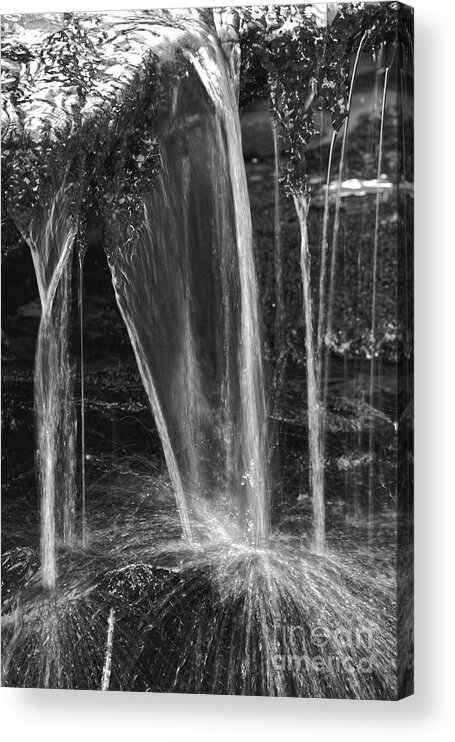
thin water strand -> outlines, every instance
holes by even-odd
[[[105,658],[103,669],[101,684],[101,690],[106,692],[109,688],[111,675],[113,644],[115,620],[115,612],[114,608],[111,608],[109,613],[108,622],[108,630],[107,634]]]
[[[327,321],[325,335],[327,345],[331,341],[333,326],[333,307],[335,286],[337,250],[340,225],[341,193],[346,155],[346,149],[349,127],[350,114],[354,89],[361,55],[368,36],[368,30],[363,35],[359,43],[357,50],[349,89],[347,109],[347,116],[345,120],[341,149],[338,173],[338,179],[335,203],[334,220],[332,238],[330,270],[329,287],[327,299]],[[330,353],[328,347],[325,354],[324,369],[324,382],[322,396],[324,409],[327,405],[329,376],[330,370]]]
[[[321,389],[322,375],[322,364],[325,324],[325,316],[327,300],[326,293],[326,285],[328,242],[328,229],[330,206],[330,187],[333,158],[338,131],[333,129],[332,133],[328,160],[327,165],[326,185],[324,197],[323,222],[322,226],[320,271],[319,282],[319,298],[316,347],[317,359],[317,378],[319,390]]]
[[[274,258],[275,280],[275,318],[274,325],[275,355],[278,360],[284,349],[284,329],[285,315],[282,258],[281,231],[280,179],[281,171],[279,134],[278,123],[275,117],[271,117],[271,124],[273,137],[274,159]]]
[[[371,345],[372,351],[370,367],[369,394],[369,404],[374,410],[375,400],[375,357],[377,293],[377,279],[379,236],[379,225],[381,194],[379,187],[382,171],[384,128],[387,95],[390,67],[386,67],[384,77],[379,138],[377,173],[377,189],[375,203],[375,218],[373,254],[372,289],[371,318]],[[375,471],[374,460],[375,436],[374,421],[372,417],[369,427],[369,465],[368,488],[368,541],[371,546],[372,517],[374,504]]]
[[[320,552],[324,551],[325,539],[324,467],[321,445],[321,407],[318,390],[317,377],[316,356],[313,333],[313,313],[310,276],[310,258],[307,227],[307,220],[309,205],[309,198],[301,194],[294,194],[294,202],[299,222],[301,238],[300,263],[303,289],[303,308],[305,323],[305,337],[306,359],[309,454],[311,492],[313,507],[313,538],[315,550]]]
[[[83,264],[84,258],[83,251],[79,249],[78,258],[78,300],[79,322],[80,360],[80,419],[81,423],[80,432],[80,451],[81,473],[81,534],[82,546],[85,547],[87,542],[86,525],[86,465],[85,442],[85,375],[84,352],[84,318],[83,295]]]

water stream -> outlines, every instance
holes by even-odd
[[[376,363],[375,358],[376,351],[375,347],[377,315],[377,281],[379,234],[379,224],[381,197],[379,185],[381,177],[383,161],[383,146],[387,91],[390,67],[386,66],[384,74],[378,149],[377,170],[377,181],[378,185],[375,202],[375,219],[373,253],[372,285],[371,292],[372,299],[371,306],[371,336],[372,354],[370,367],[369,402],[371,409],[375,407],[375,372]],[[368,537],[371,542],[371,537],[375,480],[375,430],[373,421],[371,421],[369,429],[369,452],[370,456],[368,486]]]
[[[75,506],[76,496],[75,473],[76,421],[72,389],[72,373],[68,350],[68,330],[71,290],[71,256],[77,228],[70,209],[71,200],[68,195],[65,179],[54,195],[50,208],[44,211],[29,225],[25,235],[30,246],[38,284],[42,312],[37,342],[35,368],[35,414],[37,437],[37,472],[41,506],[41,560],[42,582],[45,587],[54,587],[57,576],[57,541],[71,545],[75,537]]]
[[[360,41],[357,50],[354,62],[349,89],[347,109],[348,113],[344,126],[338,172],[338,176],[331,248],[331,254],[329,280],[329,286],[327,296],[326,327],[325,336],[329,342],[332,334],[333,308],[335,289],[337,259],[338,241],[340,225],[341,193],[346,156],[346,146],[348,137],[349,125],[349,115],[351,108],[357,73],[362,52],[368,36],[366,31]],[[328,390],[328,386],[330,371],[330,354],[328,348],[325,355],[324,368],[324,376],[322,393],[323,405],[327,406]]]
[[[271,123],[273,139],[274,159],[274,258],[275,280],[275,312],[274,333],[275,355],[277,360],[285,348],[284,339],[285,307],[284,298],[283,275],[283,266],[281,236],[280,180],[281,174],[279,126],[275,118],[271,117]]]
[[[185,538],[190,541],[208,536],[198,532],[199,513],[209,502],[214,509],[223,501],[235,515],[237,525],[255,545],[266,545],[268,532],[267,431],[250,211],[242,152],[237,98],[226,58],[214,38],[200,35],[200,43],[185,51],[188,69],[174,93],[172,112],[158,132],[162,163],[158,185],[144,199],[144,218],[136,245],[129,247],[124,225],[118,225],[108,254],[118,303],[124,318],[160,434],[167,463],[174,486]]]
[[[83,277],[84,253],[83,249],[78,249],[78,300],[79,322],[80,358],[80,458],[81,480],[81,531],[82,545],[86,546],[86,474],[85,467],[86,463],[85,442],[85,374],[84,351],[84,330]]]
[[[325,540],[324,467],[324,463],[322,447],[322,410],[317,375],[317,361],[314,337],[313,311],[311,291],[310,260],[307,225],[307,220],[309,205],[309,200],[306,195],[294,194],[294,202],[299,222],[301,239],[300,262],[303,290],[303,309],[305,325],[306,372],[307,390],[310,482],[313,507],[313,536],[315,551],[323,552]]]

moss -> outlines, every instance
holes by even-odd
[[[326,111],[330,114],[333,128],[338,131],[347,116],[352,53],[365,33],[367,51],[375,54],[386,40],[394,50],[400,16],[398,3],[348,4],[340,5],[332,21],[323,27],[308,10],[308,6],[270,6],[239,9],[241,18],[240,35],[242,62],[241,101],[246,102],[255,95],[268,97],[272,112],[281,125],[287,154],[284,182],[289,193],[303,193],[308,191],[307,159],[309,142],[318,131],[319,112]]]
[[[142,194],[152,187],[160,168],[159,148],[154,132],[155,115],[165,107],[172,80],[182,72],[178,59],[175,63],[161,63],[157,56],[145,47],[139,63],[137,55],[126,57],[132,64],[125,63],[126,77],[119,82],[106,72],[102,47],[106,34],[93,16],[88,28],[82,19],[69,15],[64,28],[47,36],[32,63],[8,91],[9,124],[5,128],[2,155],[3,180],[2,199],[4,210],[20,222],[31,221],[35,209],[47,209],[65,174],[68,182],[83,184],[83,198],[87,207],[93,200],[112,217],[112,209],[118,218],[136,227]],[[80,207],[80,187],[73,189],[73,212]],[[14,59],[13,44],[9,38],[6,43],[6,52]]]

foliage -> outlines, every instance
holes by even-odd
[[[154,132],[155,115],[165,106],[170,80],[183,73],[180,63],[163,63],[144,45],[135,44],[119,32],[122,41],[121,64],[112,65],[105,51],[117,39],[104,30],[100,18],[94,15],[88,20],[68,13],[64,27],[44,37],[40,49],[32,48],[26,57],[21,45],[14,45],[14,35],[5,39],[3,55],[14,61],[18,57],[25,63],[20,74],[9,79],[3,102],[4,115],[2,160],[3,178],[2,198],[4,209],[19,222],[29,222],[36,211],[48,209],[58,187],[66,181],[72,205],[71,212],[76,216],[83,200],[85,209],[95,204],[110,224],[114,215],[129,225],[130,237],[135,230],[143,194],[152,187],[160,167],[159,147]]]
[[[327,341],[333,354],[350,358],[371,358],[372,354],[396,362],[409,354],[397,322],[397,317],[403,316],[403,309],[397,309],[397,303],[407,295],[404,288],[398,290],[397,257],[397,244],[404,250],[404,239],[397,232],[401,227],[401,206],[393,194],[384,193],[381,197],[379,228],[380,249],[378,258],[376,324],[375,342],[371,337],[371,296],[375,215],[375,194],[361,197],[350,196],[343,198],[340,211],[340,242],[333,308],[333,332]],[[273,257],[273,162],[247,163],[247,170],[255,243],[255,253],[266,341],[273,347],[275,306],[274,262]],[[299,234],[292,201],[281,198],[283,277],[286,310],[284,325],[285,343],[294,361],[299,365],[304,363],[304,339],[300,276],[296,266],[299,260]],[[318,279],[320,267],[321,199],[313,195],[308,217],[308,228],[311,259],[311,273],[314,304],[318,299]],[[366,137],[352,137],[345,170],[345,178],[353,178],[363,174],[358,172],[368,153]],[[384,150],[391,162],[396,142],[396,127],[385,127]],[[399,197],[406,200],[408,219],[412,222],[413,197],[404,193]],[[318,169],[318,158],[308,159],[310,181]],[[333,226],[335,200],[329,200],[329,234]],[[391,106],[390,115],[393,121],[395,113]],[[339,156],[337,151],[334,162],[336,168]],[[355,131],[362,129],[361,122]]]
[[[24,67],[24,71],[7,92],[9,106],[14,112],[14,119],[10,116],[3,138],[2,165],[4,176],[3,198],[7,211],[29,213],[38,208],[47,208],[64,172],[69,178],[69,182],[73,183],[79,179],[83,171],[84,152],[80,145],[81,111],[95,74],[96,51],[94,41],[85,35],[77,21],[70,21],[65,27],[45,38],[35,57]],[[3,54],[18,56],[8,38]],[[77,188],[72,188],[75,200]]]
[[[64,174],[70,184],[83,181],[90,184],[86,196],[89,202],[95,197],[111,216],[114,208],[134,233],[142,193],[151,187],[159,170],[159,149],[153,128],[156,112],[163,105],[164,79],[181,75],[179,64],[162,66],[150,52],[138,60],[137,43],[131,58],[123,47],[129,48],[130,38],[123,28],[119,31],[122,49],[118,64],[112,65],[106,56],[106,49],[120,50],[112,33],[104,29],[101,16],[65,14],[63,26],[45,36],[41,45],[26,46],[15,39],[14,30],[5,27],[3,54],[12,71],[6,81],[3,108],[5,121],[3,133],[3,204],[7,212],[29,213],[37,208],[46,208]],[[385,40],[393,52],[398,20],[405,12],[397,3],[328,4],[325,18],[311,5],[239,7],[242,56],[242,97],[268,94],[274,115],[281,123],[288,150],[285,180],[288,191],[305,193],[308,187],[306,167],[307,146],[317,129],[315,112],[329,111],[334,129],[340,128],[347,114],[350,57],[363,32],[368,31],[367,48],[374,54]],[[139,24],[160,22],[178,27],[179,21],[167,13],[146,13],[131,15],[130,21],[133,36]],[[72,195],[75,208],[81,196],[80,189],[74,188]],[[400,27],[403,37],[410,24],[404,21]]]
[[[336,4],[335,15],[330,16],[328,9],[326,18],[321,20],[320,15],[309,6],[265,6],[239,9],[242,21],[240,29],[243,58],[243,96],[251,94],[251,76],[258,85],[258,95],[267,91],[273,114],[281,124],[287,151],[285,182],[287,191],[294,194],[308,192],[308,182],[306,162],[308,144],[317,131],[316,112],[325,111],[330,113],[333,128],[337,130],[341,127],[348,113],[350,62],[353,50],[365,33],[368,38],[367,47],[373,52],[387,39],[395,39],[397,19],[397,3],[381,4]]]
[[[112,248],[114,241],[109,240],[110,225],[117,224],[127,225],[127,234],[130,241],[136,237],[141,220],[144,195],[153,188],[161,166],[159,144],[154,132],[156,117],[162,107],[166,105],[166,89],[162,81],[177,78],[183,73],[179,64],[160,64],[158,58],[150,52],[144,60],[143,70],[133,86],[126,91],[126,99],[118,113],[109,143],[101,143],[97,132],[98,144],[93,148],[94,154],[87,169],[90,188],[86,197],[86,205],[99,209],[107,226],[108,250]]]

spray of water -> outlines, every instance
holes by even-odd
[[[377,563],[369,562],[353,537],[344,553],[327,549],[323,557],[305,548],[300,537],[276,533],[268,549],[259,549],[239,540],[241,528],[207,509],[204,514],[207,529],[220,538],[202,549],[192,547],[179,538],[179,518],[169,501],[169,484],[155,475],[141,484],[154,495],[142,501],[137,475],[129,492],[121,476],[107,506],[105,495],[88,502],[95,549],[65,555],[60,565],[66,583],[49,597],[28,587],[23,596],[21,614],[5,625],[4,683],[10,685],[100,689],[110,690],[346,698],[393,698],[396,693],[394,669],[395,639],[394,549],[381,552]]]
[[[115,620],[115,610],[111,607],[109,614],[105,658],[101,683],[101,690],[106,692],[109,688],[110,680],[111,676],[112,658],[114,634]]]

